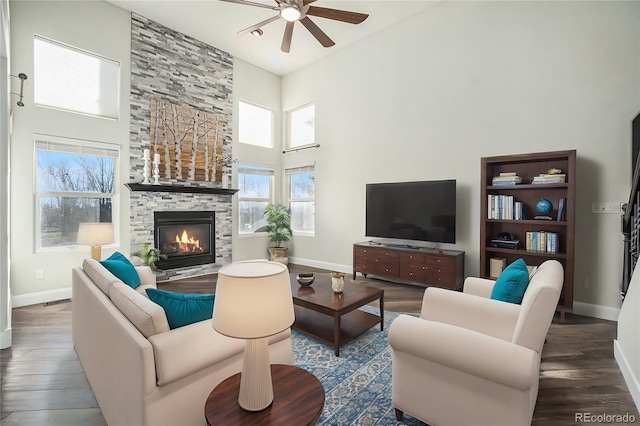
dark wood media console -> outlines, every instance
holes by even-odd
[[[454,290],[462,289],[464,278],[464,251],[459,251],[422,248],[396,247],[362,242],[353,245],[353,279],[358,271],[365,277],[370,274],[394,281],[402,281]]]

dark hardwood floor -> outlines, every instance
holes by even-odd
[[[71,301],[64,301],[56,304],[30,306],[14,309],[12,313],[13,346],[1,351],[2,386],[0,412],[0,422],[3,426],[26,425],[62,425],[67,426],[106,425],[73,348],[71,333]],[[613,357],[613,340],[616,336],[616,323],[614,322],[567,314],[565,322],[560,324],[559,316],[555,318],[548,335],[542,358],[539,395],[532,425],[574,425],[576,413],[619,415],[629,414],[635,416],[635,423],[640,425],[640,417]],[[396,312],[419,313],[424,287],[392,283],[358,277],[353,285],[364,284],[385,289],[385,309]],[[215,275],[158,284],[160,288],[173,291],[204,293],[215,292]],[[319,269],[289,265],[290,272],[327,272]]]

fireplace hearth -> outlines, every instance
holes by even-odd
[[[165,270],[204,264],[215,263],[215,212],[211,211],[156,211],[154,215],[154,234],[155,246],[168,258],[155,262],[158,269]]]

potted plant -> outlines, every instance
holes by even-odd
[[[148,266],[154,271],[158,270],[157,269],[155,262],[160,259],[167,259],[167,255],[161,253],[159,249],[153,248],[148,244],[142,243],[144,244],[140,244],[140,250],[135,255],[142,259],[144,266]]]
[[[285,258],[287,253],[288,248],[282,245],[290,240],[292,234],[291,225],[290,227],[291,219],[288,209],[283,204],[269,204],[265,209],[264,213],[267,224],[267,232],[269,233],[270,243],[272,246],[268,248],[272,261],[276,258]]]

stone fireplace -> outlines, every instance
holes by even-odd
[[[151,105],[156,101],[193,111],[203,111],[221,121],[220,132],[207,134],[222,142],[222,156],[231,155],[233,99],[233,57],[229,54],[137,14],[131,14],[131,67],[129,163],[130,167],[129,180],[130,234],[131,254],[137,253],[141,244],[148,244],[169,255],[169,266],[162,262],[156,274],[157,282],[214,273],[223,265],[230,263],[232,259],[232,196],[236,191],[222,187],[220,181],[203,180],[198,174],[169,177],[164,174],[159,177],[160,185],[142,185],[144,164],[143,151],[151,148]],[[213,214],[209,225],[197,224],[194,234],[210,228],[212,233],[206,237],[186,235],[185,240],[199,241],[205,253],[185,253],[186,249],[196,251],[195,243],[175,244],[174,224],[164,223],[161,228],[166,227],[174,241],[165,248],[158,247],[155,212],[188,212],[200,214]],[[167,167],[167,159],[163,155],[161,168]],[[195,157],[197,169],[202,160]],[[177,238],[182,240],[181,229]],[[227,166],[226,174],[232,169]]]
[[[215,263],[215,212],[211,211],[155,211],[154,216],[154,244],[167,258],[156,262],[156,266],[161,270],[205,264],[210,263]]]
[[[141,243],[149,244],[169,256],[170,263],[161,263],[156,273],[157,281],[162,281],[214,273],[223,265],[230,263],[232,258],[232,197],[238,190],[230,189],[190,186],[186,182],[179,185],[163,185],[125,184],[130,190],[130,214],[131,252],[135,253],[139,248]],[[176,235],[181,242],[183,230],[188,232],[184,239],[188,242],[181,246],[176,243]],[[167,234],[163,237],[164,242],[159,240],[158,228]],[[191,219],[185,217],[185,212],[191,215]],[[184,229],[184,225],[189,225],[189,229]],[[166,248],[157,244],[164,244]]]

